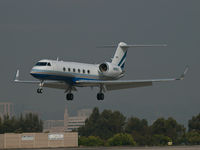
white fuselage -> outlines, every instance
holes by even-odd
[[[43,80],[55,80],[60,81],[58,80],[64,81],[70,84],[76,84],[74,83],[78,80],[114,80],[119,78],[119,76],[103,76],[99,70],[99,65],[97,64],[91,64],[72,62],[68,62],[52,60],[46,60],[48,59],[45,60],[40,60],[32,69],[30,73],[32,76],[38,79]]]

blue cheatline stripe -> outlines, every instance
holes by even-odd
[[[120,66],[122,62],[123,62],[126,57],[127,53],[127,50],[124,55],[118,65],[119,66]]]
[[[123,69],[124,69],[125,63],[126,62],[124,62],[121,67]]]
[[[43,74],[35,73],[31,73],[32,76],[39,79],[48,80],[58,80],[65,81],[71,84],[75,84],[76,81],[81,80],[98,80],[100,79],[95,79],[80,77],[71,77],[63,76],[55,75]]]

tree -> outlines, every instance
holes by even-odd
[[[200,143],[200,133],[196,131],[191,131],[187,133],[186,136],[186,140],[187,144],[194,145],[199,145]]]
[[[153,135],[152,138],[152,144],[155,146],[161,146],[168,145],[168,141],[169,142],[173,141],[167,136],[161,135]]]
[[[79,137],[79,145],[88,146],[103,146],[104,145],[104,141],[98,137],[92,136],[87,137],[81,136],[83,137]]]
[[[149,138],[148,139],[149,135],[149,129],[148,125],[147,120],[144,119],[140,120],[141,119],[134,117],[130,117],[132,118],[129,118],[125,126],[125,132],[131,134],[138,145],[147,145]]]
[[[115,134],[118,133],[123,132],[123,127],[125,123],[125,119],[126,119],[119,111],[115,111],[113,112],[110,110],[104,110],[100,115],[98,108],[94,108],[94,109],[90,117],[85,122],[85,126],[82,127],[78,129],[79,134],[82,136],[97,136],[103,139],[107,139],[111,137]]]
[[[16,122],[15,117],[10,118],[8,115],[5,115],[3,119],[3,122],[2,127],[3,133],[10,133],[14,131],[16,127]]]
[[[196,131],[200,133],[200,112],[197,116],[193,116],[191,120],[188,121],[188,125],[189,131]]]
[[[98,135],[103,139],[107,139],[113,136],[114,134],[123,132],[123,128],[125,124],[125,119],[126,119],[119,111],[115,111],[113,112],[110,110],[104,110],[101,114],[100,118],[98,122],[98,130],[99,128]]]
[[[98,125],[97,122],[99,120],[100,116],[99,109],[96,107],[94,108],[92,113],[88,119],[86,119],[85,124],[85,126],[80,127],[78,130],[79,134],[82,136],[84,136],[97,135],[96,130]]]
[[[126,124],[125,128],[125,132],[130,133],[132,133],[132,131],[136,131],[142,134],[145,134],[145,130],[149,127],[148,126],[147,120],[144,119],[140,120],[141,119],[134,117],[130,117],[132,118],[129,118]]]
[[[124,145],[122,146],[129,145],[135,146],[136,144],[136,143],[130,134],[122,133],[117,133],[119,134],[115,134],[112,138],[108,139],[107,143],[109,147],[110,146],[120,146]]]
[[[163,135],[168,137],[171,138],[174,144],[180,144],[181,139],[184,134],[185,134],[185,130],[184,126],[177,123],[173,118],[169,117],[166,121],[164,118],[159,118],[153,123],[151,127],[152,131],[152,135]]]
[[[0,118],[0,133],[9,133],[14,132],[14,133],[31,132],[42,132],[43,128],[43,124],[42,120],[39,119],[38,115],[30,113],[28,114],[24,115],[26,116],[20,115],[19,119],[14,116],[11,117],[11,118],[7,115],[6,114],[1,122]]]
[[[0,116],[0,134],[4,133],[3,132],[2,125],[3,127],[2,123],[2,120]]]

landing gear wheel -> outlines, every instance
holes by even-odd
[[[74,97],[72,93],[68,93],[66,96],[66,100],[73,100],[73,96]]]
[[[43,90],[44,89],[38,88],[37,91],[37,93],[41,94]]]
[[[104,100],[104,94],[102,93],[98,93],[97,96],[97,100]]]

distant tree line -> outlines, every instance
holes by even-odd
[[[92,113],[89,118],[85,121],[85,125],[78,129],[79,135],[79,145],[92,146],[116,146],[121,145],[154,146],[159,146],[166,145],[173,142],[173,145],[193,145],[200,144],[200,114],[196,116],[192,117],[192,119],[188,121],[188,131],[186,131],[186,128],[171,117],[167,119],[162,118],[158,118],[152,125],[148,125],[147,119],[141,119],[134,117],[126,118],[123,114],[118,111],[105,110],[100,113],[98,108],[94,108]]]
[[[17,133],[34,132],[42,132],[43,128],[43,124],[42,120],[40,120],[37,114],[29,113],[28,113],[24,115],[21,114],[19,117],[12,116],[12,117],[7,116],[9,115],[5,115],[2,119],[0,116],[0,134],[7,133]]]

